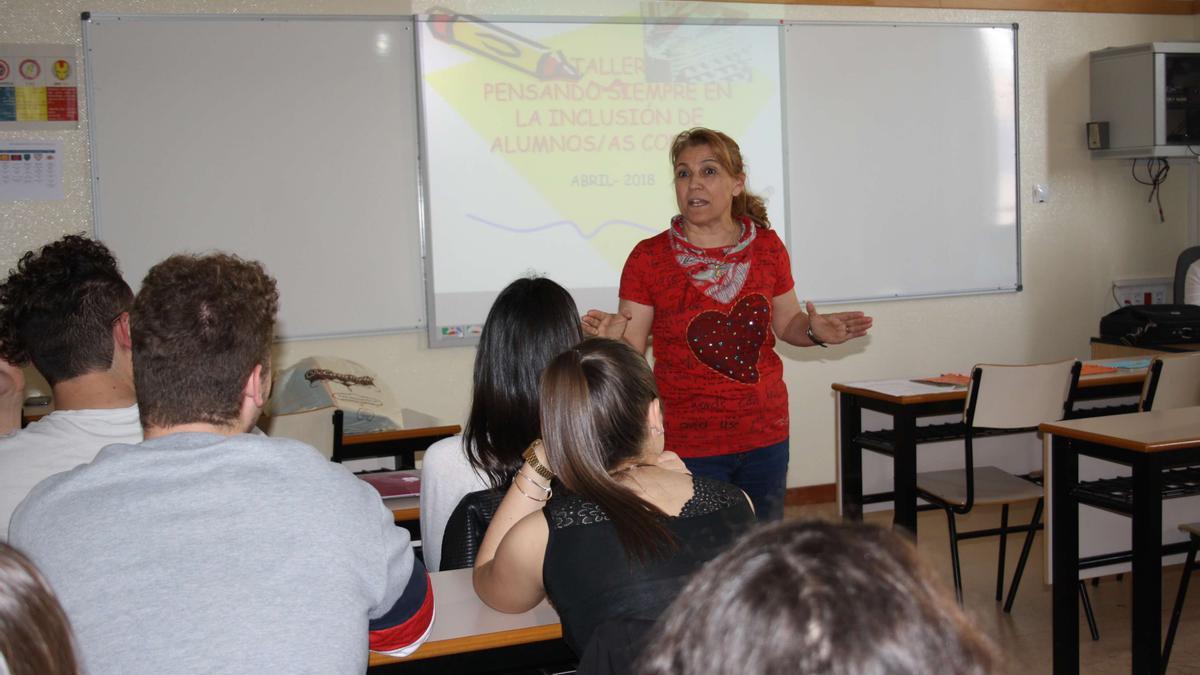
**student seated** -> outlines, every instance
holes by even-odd
[[[463,434],[433,443],[423,457],[420,501],[422,549],[429,571],[440,571],[443,535],[452,512],[467,494],[489,488],[505,490],[523,461],[521,454],[540,435],[538,390],[540,373],[552,358],[582,340],[579,314],[569,292],[548,278],[523,278],[510,283],[497,297],[484,323],[474,364],[472,403]]]
[[[80,672],[74,654],[70,625],[61,607],[43,577],[28,559],[18,551],[0,541],[0,673],[15,675],[76,675]]]
[[[15,269],[0,286],[0,362],[0,379],[8,393],[5,419],[16,417],[18,425],[25,378],[15,366],[31,361],[52,388],[55,411],[0,441],[0,540],[7,533],[10,517],[21,500],[43,479],[92,460],[101,447],[113,443],[138,443],[143,437],[134,398],[128,312],[134,295],[120,273],[115,259],[103,244],[78,235],[70,235],[23,256]]]
[[[482,601],[503,612],[525,612],[548,596],[558,611],[567,643],[582,657],[580,672],[586,672],[605,649],[624,648],[631,661],[638,645],[590,644],[595,631],[621,635],[620,625],[651,624],[670,603],[693,572],[732,543],[755,519],[746,495],[731,485],[689,475],[676,457],[673,470],[660,463],[664,445],[662,414],[652,372],[643,358],[622,342],[592,338],[554,358],[543,373],[540,400],[542,440],[526,456],[486,533],[475,565],[474,586]]]
[[[428,577],[412,550],[407,532],[394,526],[393,517],[372,488],[311,447],[293,440],[249,434],[269,394],[272,336],[278,304],[276,285],[259,264],[224,255],[172,257],[149,270],[131,314],[133,366],[145,442],[106,446],[93,462],[39,483],[13,515],[11,543],[24,549],[53,586],[75,629],[81,659],[87,673],[270,672],[364,673],[369,648],[404,655],[425,639],[432,621],[432,597]]]
[[[879,527],[816,522],[784,522],[760,528],[704,567],[687,585],[653,633],[638,670],[642,675],[746,673],[802,675],[855,675],[859,673],[985,675],[999,670],[990,643],[974,628],[951,597],[936,586],[910,543]]]

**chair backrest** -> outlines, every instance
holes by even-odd
[[[443,534],[440,564],[440,571],[469,568],[474,566],[476,555],[488,527],[506,491],[488,489],[467,494],[455,508],[448,520]]]
[[[328,409],[322,409],[304,412],[272,416],[268,419],[264,430],[269,436],[291,438],[311,445],[323,454],[327,459],[333,456],[333,429]]]
[[[1190,354],[1169,355],[1156,357],[1151,364],[1144,386],[1141,400],[1139,406],[1142,411],[1168,409],[1195,406],[1200,406],[1200,353]]]
[[[1175,271],[1173,289],[1173,302],[1177,304],[1181,304],[1185,303],[1185,292],[1187,272],[1193,263],[1200,259],[1200,246],[1192,246],[1182,251],[1178,257]]]
[[[1075,375],[1076,361],[1067,360],[1053,363],[1028,365],[1010,365],[980,364],[976,366],[967,400],[966,417],[971,426],[1004,429],[1016,429],[1036,426],[1041,423],[1061,420],[1065,413],[1065,404]]]

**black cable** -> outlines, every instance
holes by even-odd
[[[1131,175],[1136,182],[1143,185],[1151,185],[1153,184],[1142,180],[1136,175],[1137,159],[1133,159],[1131,162]]]
[[[1161,186],[1165,181],[1169,173],[1170,167],[1168,160],[1164,158],[1157,160],[1159,168],[1153,177],[1154,185],[1151,192],[1155,200],[1160,218],[1160,222],[1165,222],[1161,201]],[[1148,163],[1148,172],[1149,170],[1149,161]]]
[[[1148,197],[1148,203],[1152,201],[1156,203],[1161,222],[1166,222],[1161,203],[1161,192],[1160,188],[1169,175],[1170,166],[1168,160],[1164,158],[1147,158],[1146,163],[1146,172],[1148,180],[1143,180],[1137,176],[1136,171],[1137,162],[1135,158],[1131,163],[1131,174],[1135,181],[1140,184],[1150,186],[1151,190]]]

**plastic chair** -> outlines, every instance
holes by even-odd
[[[1173,289],[1173,302],[1177,304],[1181,304],[1185,303],[1186,276],[1191,265],[1200,259],[1200,246],[1192,246],[1182,251],[1177,259],[1174,278]]]
[[[1070,393],[1079,377],[1080,365],[1076,360],[1056,363],[1018,366],[980,364],[974,367],[964,415],[966,430],[964,442],[965,468],[921,473],[917,477],[918,496],[944,510],[947,517],[956,596],[962,604],[962,582],[958,542],[964,539],[998,535],[1000,540],[996,592],[996,600],[1000,601],[1003,595],[1006,540],[1008,532],[1027,532],[1024,544],[1004,608],[1005,613],[1010,612],[1036,531],[1039,527],[1044,501],[1044,487],[993,466],[975,467],[973,456],[973,440],[979,429],[1035,430],[1040,423],[1064,419]],[[1002,504],[1001,528],[963,532],[957,532],[956,517],[968,513],[977,504]],[[1009,504],[1036,500],[1033,517],[1027,526],[1008,527]]]
[[[1200,405],[1200,353],[1155,357],[1150,366],[1145,382],[1139,407],[1141,411],[1158,410],[1196,406]]]

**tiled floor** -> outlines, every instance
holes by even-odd
[[[1007,658],[1010,672],[1017,675],[1050,675],[1052,671],[1052,628],[1050,587],[1043,583],[1042,564],[1043,535],[1037,535],[1011,616],[1005,614],[994,598],[998,538],[987,538],[959,542],[963,567],[964,605]],[[1102,639],[1092,643],[1081,610],[1080,617],[1081,651],[1081,673],[1092,675],[1125,674],[1130,672],[1130,575],[1126,575],[1123,582],[1106,576],[1097,587],[1088,587]],[[1170,661],[1169,674],[1200,673],[1200,573],[1194,575]],[[941,511],[920,512],[918,547],[922,557],[940,578],[947,593],[954,593],[945,517]],[[999,506],[978,508],[958,521],[960,530],[999,526]],[[1164,635],[1178,587],[1181,565],[1165,568],[1163,588]],[[834,504],[787,508],[787,518],[837,518]],[[1010,535],[1007,549],[1006,588],[1019,557],[1022,534]],[[1032,508],[1013,507],[1009,523],[1028,522]],[[866,521],[890,526],[891,511],[867,514]]]

